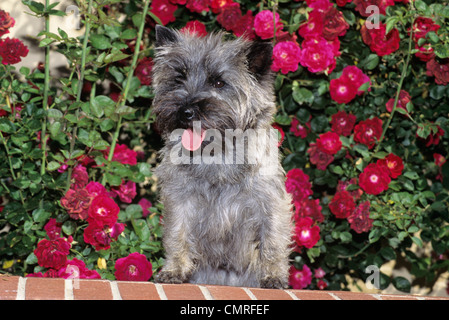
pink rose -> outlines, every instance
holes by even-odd
[[[280,70],[283,74],[287,74],[289,72],[294,72],[298,69],[299,61],[300,47],[296,43],[289,41],[281,42],[276,44],[273,50],[273,63],[271,69],[276,72]]]
[[[128,257],[118,259],[115,264],[115,270],[116,268],[115,276],[117,280],[124,281],[147,281],[151,278],[152,274],[152,264],[147,259],[145,255],[136,252],[126,256]]]

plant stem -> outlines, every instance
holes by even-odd
[[[412,17],[410,32],[407,55],[405,63],[403,67],[401,76],[399,84],[397,90],[394,102],[394,105],[390,115],[384,128],[380,138],[374,152],[377,153],[382,142],[389,127],[396,110],[399,99],[400,92],[402,88],[403,83],[407,73],[407,71],[411,57],[411,53],[413,41],[413,31],[414,17]],[[413,11],[413,3],[411,0],[410,5]]]
[[[47,113],[48,107],[48,98],[50,82],[50,47],[48,44],[45,48],[45,68],[44,75],[45,73],[44,83],[44,87],[43,108],[46,114]],[[41,172],[40,173],[42,177],[45,173],[46,161],[47,137],[46,139],[47,131],[47,116],[45,116],[43,121],[41,134],[42,148]],[[47,14],[45,17],[45,31],[50,33],[50,16]],[[47,9],[49,5],[50,0],[45,0],[45,8]]]
[[[144,6],[141,24],[140,23],[138,34],[137,36],[135,49],[131,65],[128,71],[125,87],[118,103],[118,111],[125,105],[129,91],[130,87],[131,81],[133,77],[137,62],[140,51],[140,45],[142,40],[145,23],[145,18],[148,12],[150,0],[146,0]],[[119,116],[116,129],[114,133],[109,152],[107,160],[112,161],[113,156],[122,124],[122,116],[120,113]],[[103,175],[102,184],[105,185],[106,181],[105,175],[104,177]]]
[[[86,63],[87,53],[87,49],[90,31],[91,27],[91,23],[90,19],[88,15],[91,14],[92,5],[94,0],[89,0],[88,8],[86,17],[85,26],[85,32],[83,41],[80,71],[78,75],[77,94],[76,99],[76,103],[79,103],[81,99]],[[74,125],[76,126],[72,130],[72,134],[71,138],[69,160],[70,160],[74,150],[76,140],[78,125]],[[67,179],[66,192],[70,188],[71,182],[71,175],[73,170],[73,166],[69,166]],[[76,118],[78,121],[79,113],[79,108],[77,108],[75,112]]]

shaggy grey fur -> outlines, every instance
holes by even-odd
[[[249,130],[269,134],[275,109],[273,89],[273,76],[270,71],[272,47],[269,43],[251,42],[241,38],[225,42],[223,33],[211,34],[203,38],[158,26],[156,30],[156,51],[153,70],[153,83],[155,94],[153,105],[157,125],[166,144],[161,151],[161,162],[155,171],[160,189],[161,200],[164,205],[164,246],[166,253],[165,265],[155,280],[160,282],[175,283],[184,282],[255,287],[282,288],[287,287],[291,236],[291,199],[285,190],[283,169],[278,157],[270,157],[273,145],[246,141],[244,157],[238,162],[234,153],[234,163],[219,163],[207,164],[202,161],[179,164],[174,163],[171,155],[181,153],[193,159],[196,153],[182,149],[180,141],[171,137],[174,130],[192,128],[194,121],[199,121],[204,131],[214,129],[224,137],[226,129],[240,129],[243,134]],[[234,148],[241,135],[237,134],[236,139],[205,139],[198,152],[204,151],[208,144],[215,143],[215,157],[218,150],[223,159],[228,152],[236,152]]]

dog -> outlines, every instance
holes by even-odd
[[[155,278],[156,282],[167,283],[189,283],[271,288],[287,288],[288,282],[292,235],[292,216],[290,195],[285,190],[285,175],[277,151],[277,133],[273,144],[273,130],[271,125],[275,111],[274,77],[271,71],[272,43],[242,39],[226,39],[227,33],[219,32],[200,37],[188,32],[182,32],[157,25],[152,83],[154,90],[153,110],[156,117],[156,125],[164,142],[160,155],[161,161],[155,170],[158,181],[161,201],[164,206],[164,227],[163,244],[166,256],[163,268]]]

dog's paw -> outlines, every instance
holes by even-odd
[[[162,270],[160,273],[155,276],[155,281],[158,283],[163,283],[180,284],[182,283],[187,282],[188,279],[184,276],[177,272],[170,271],[166,271]]]
[[[288,286],[287,282],[275,277],[267,277],[263,279],[262,279],[260,284],[262,288],[273,289],[286,289]]]

